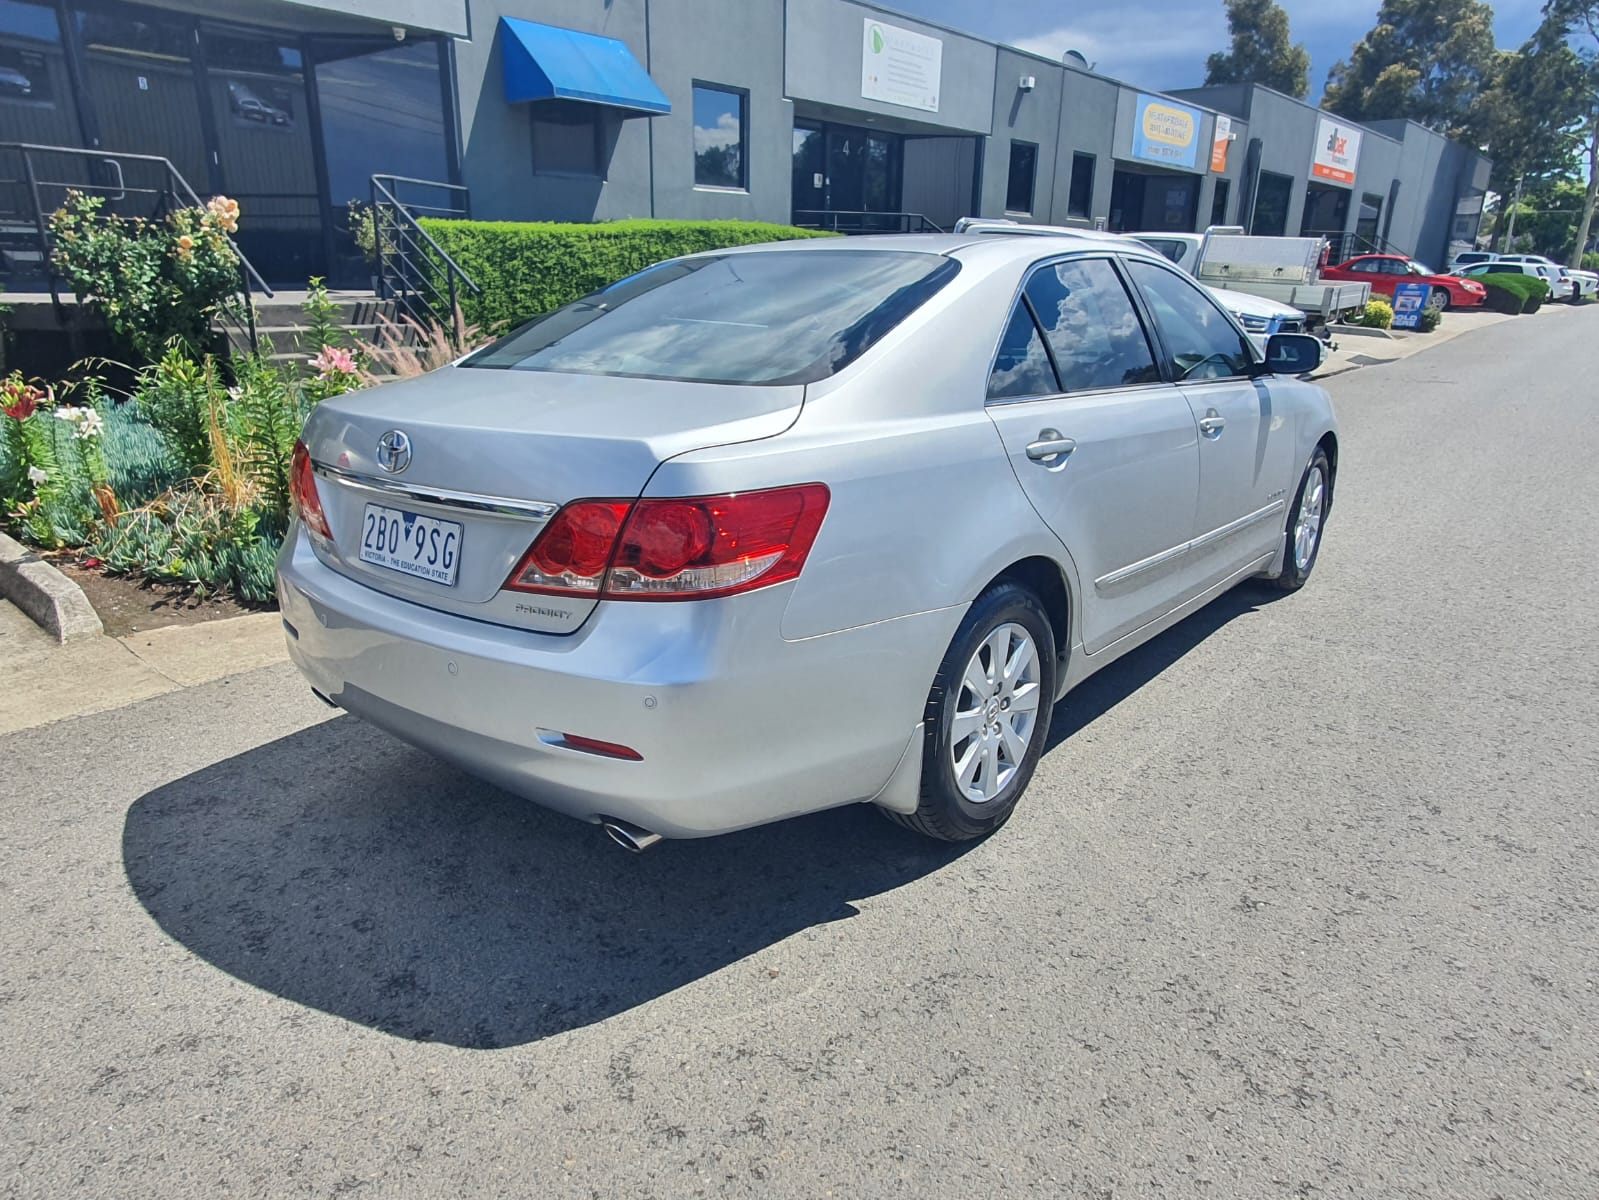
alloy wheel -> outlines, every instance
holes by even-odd
[[[950,762],[958,790],[972,804],[986,804],[996,799],[1015,775],[1037,733],[1041,667],[1034,638],[1022,625],[1012,622],[997,626],[977,647],[963,674],[956,702],[951,708]]]
[[[1326,489],[1324,473],[1318,464],[1309,470],[1301,495],[1301,500],[1294,528],[1293,549],[1296,568],[1301,572],[1307,571],[1315,554],[1325,510]]]

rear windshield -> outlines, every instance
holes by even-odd
[[[858,357],[948,282],[959,269],[955,260],[923,252],[819,249],[754,252],[698,257],[659,264],[528,323],[463,361],[463,367],[533,370],[740,384],[797,384],[826,378]]]

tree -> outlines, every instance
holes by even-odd
[[[1348,61],[1339,61],[1330,71],[1322,106],[1356,121],[1407,118],[1454,137],[1472,128],[1472,107],[1492,73],[1495,51],[1491,7],[1483,0],[1383,0],[1375,26],[1353,47]]]
[[[1582,74],[1578,59],[1561,40],[1543,41],[1536,37],[1518,51],[1499,51],[1495,57],[1487,86],[1473,113],[1473,140],[1494,160],[1490,189],[1507,199],[1524,188],[1535,191],[1550,181],[1566,177],[1574,170],[1577,144],[1569,129],[1581,118]],[[1495,207],[1491,241],[1497,250],[1509,204],[1503,201]]]
[[[1581,216],[1568,261],[1570,266],[1579,266],[1592,229],[1596,205],[1599,200],[1599,0],[1549,0],[1543,11],[1544,20],[1535,39],[1547,46],[1558,44],[1570,49],[1580,66],[1580,117],[1574,124],[1580,138],[1587,176]]]
[[[1205,86],[1228,84],[1260,84],[1299,99],[1308,95],[1310,58],[1303,44],[1291,44],[1288,14],[1273,0],[1224,0],[1231,40],[1231,50],[1208,55]]]

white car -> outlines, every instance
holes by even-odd
[[[1501,255],[1495,261],[1545,267],[1559,283],[1551,282],[1553,297],[1559,299],[1567,299],[1573,302],[1583,299],[1594,298],[1599,292],[1599,274],[1583,270],[1566,267],[1543,256],[1525,255]]]
[[[1307,323],[1304,313],[1295,308],[1253,295],[1206,285],[1211,294],[1239,321],[1258,349],[1264,349],[1267,338],[1278,333],[1301,333],[1306,331]],[[1160,253],[1191,275],[1190,263],[1174,255],[1167,245],[1157,244],[1159,240],[1192,238],[1196,247],[1202,235],[1111,234],[1071,227],[1025,224],[1005,219],[963,218],[955,225],[955,233],[1028,234],[1042,236],[1075,236],[1102,239],[1131,238]]]

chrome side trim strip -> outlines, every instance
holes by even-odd
[[[1143,573],[1163,566],[1191,551],[1200,549],[1277,514],[1286,508],[1286,501],[1279,499],[1259,509],[1189,541],[1118,569],[1096,579],[1094,585],[1097,591],[1109,590]]]
[[[1105,590],[1116,586],[1139,574],[1162,566],[1188,553],[1190,543],[1185,542],[1132,564],[1125,566],[1098,578],[1094,582],[1096,590]]]
[[[513,517],[547,520],[559,510],[560,505],[553,502],[517,499],[470,493],[463,493],[372,477],[320,464],[313,464],[313,470],[316,475],[335,480],[344,485],[392,499],[409,499],[417,502]]]
[[[1190,548],[1197,549],[1229,536],[1251,525],[1266,519],[1284,510],[1287,502],[1280,498],[1262,508],[1226,524],[1196,538],[1189,543]]]

